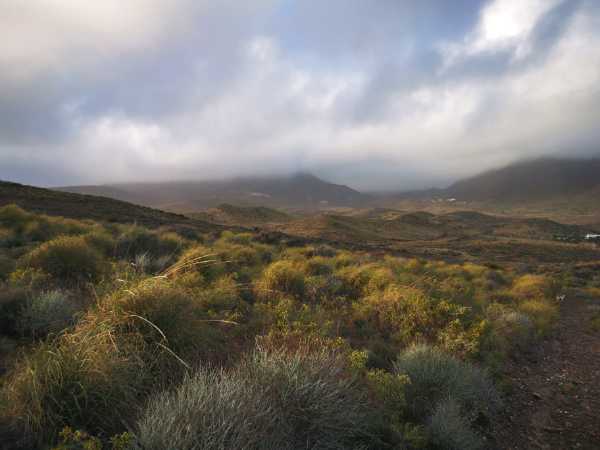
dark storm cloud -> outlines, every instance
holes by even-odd
[[[593,0],[381,1],[338,0],[322,1],[260,0],[239,2],[132,0],[126,3],[110,0],[79,5],[61,0],[27,4],[16,0],[0,4],[0,27],[8,38],[0,42],[0,177],[36,184],[56,185],[149,179],[210,178],[243,174],[309,170],[336,181],[371,189],[438,185],[494,165],[541,154],[589,154],[597,151],[600,71],[600,7]]]

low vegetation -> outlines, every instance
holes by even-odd
[[[546,276],[472,264],[452,264],[341,250],[325,246],[281,246],[276,242],[267,244],[252,233],[190,234],[167,229],[49,218],[11,206],[0,208],[0,330],[6,363],[0,384],[0,439],[16,448],[70,448],[219,449],[230,448],[265,449],[485,449],[483,436],[502,404],[494,387],[495,368],[514,352],[550,331],[558,313],[555,297],[561,286]]]

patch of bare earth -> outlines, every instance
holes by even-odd
[[[512,388],[506,399],[506,410],[496,425],[495,438],[498,448],[503,450],[542,449],[568,450],[573,449],[600,450],[600,331],[592,329],[590,320],[592,313],[600,308],[600,299],[589,299],[581,297],[566,298],[561,307],[561,315],[555,333],[533,350],[531,354],[508,364],[504,372]]]

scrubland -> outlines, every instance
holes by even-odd
[[[290,247],[262,241],[260,234],[224,232],[218,234],[180,233],[167,227],[152,230],[138,226],[66,219],[29,213],[15,206],[0,207],[0,350],[1,354],[0,439],[12,448],[103,449],[477,449],[490,448],[488,428],[502,410],[502,396],[497,387],[497,370],[507,358],[551,332],[559,311],[555,298],[564,286],[554,278],[511,268],[398,258],[319,245]],[[595,280],[587,289],[600,288]]]

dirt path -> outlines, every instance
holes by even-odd
[[[507,411],[504,419],[497,424],[495,437],[499,450],[547,449],[568,450],[575,449],[600,450],[600,331],[593,331],[590,325],[590,315],[600,307],[600,300],[593,300],[580,297],[570,297],[562,303],[560,320],[555,334],[541,344],[529,355],[520,361],[510,363],[506,370],[506,375],[512,386],[512,391],[507,398]]]

